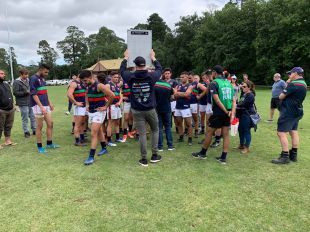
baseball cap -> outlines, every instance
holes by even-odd
[[[237,79],[237,78],[234,74],[233,76],[232,74],[231,79]]]
[[[223,74],[223,67],[219,65],[215,65],[212,70],[213,71],[214,71],[219,74]]]
[[[287,72],[287,74],[290,74],[295,72],[299,74],[305,73],[304,72],[304,70],[300,67],[294,67],[293,69]]]
[[[140,56],[138,56],[138,58],[137,56],[133,62],[137,65],[136,66],[142,67],[140,66],[145,66],[146,64],[146,62],[144,58]]]

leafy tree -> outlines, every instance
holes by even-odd
[[[170,29],[164,21],[157,13],[153,13],[152,16],[151,14],[147,20],[147,28],[148,30],[152,30],[152,35],[153,41],[155,41],[157,40],[161,42],[164,42],[166,34],[172,31]]]
[[[54,48],[50,47],[49,43],[45,40],[41,40],[39,43],[39,47],[37,51],[37,54],[41,56],[41,62],[50,65],[52,68],[55,64],[56,60],[58,57],[58,55]]]

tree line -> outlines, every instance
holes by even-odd
[[[221,10],[205,11],[200,17],[195,13],[181,18],[175,25],[175,29],[171,30],[163,19],[156,12],[149,16],[146,22],[142,22],[131,28],[152,30],[153,46],[158,59],[164,67],[171,67],[176,78],[182,71],[192,71],[198,74],[219,63],[228,71],[240,77],[242,73],[248,73],[251,80],[258,84],[268,85],[272,83],[272,77],[275,72],[283,74],[294,66],[300,66],[304,68],[306,74],[310,71],[310,0],[243,0],[241,6],[235,3],[236,1],[229,1]],[[86,36],[84,32],[75,26],[69,26],[66,31],[66,37],[56,44],[66,63],[62,65],[57,65],[56,60],[60,55],[54,50],[45,39],[39,42],[37,53],[41,58],[41,62],[47,63],[54,68],[51,77],[66,78],[84,68],[88,68],[99,60],[106,59],[115,59],[123,56],[123,52],[126,47],[125,41],[105,26],[101,27],[97,33]],[[0,48],[0,67],[8,68],[8,58],[5,50]],[[13,49],[13,64],[17,67],[16,56]],[[305,79],[310,82],[310,78],[306,75]],[[35,64],[28,68],[35,68]]]

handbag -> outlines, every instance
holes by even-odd
[[[261,117],[258,112],[255,103],[254,104],[254,109],[255,113],[254,114],[250,114],[247,112],[249,115],[253,124],[254,129],[255,133],[257,129],[257,124],[261,121]]]

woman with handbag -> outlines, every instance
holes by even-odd
[[[251,119],[250,115],[256,113],[255,110],[255,96],[252,91],[254,86],[252,82],[250,81],[246,81],[242,83],[241,87],[244,94],[243,95],[240,99],[241,100],[237,103],[236,116],[238,119],[239,117],[239,125],[238,129],[240,142],[238,149],[240,149],[242,154],[246,154],[249,153],[249,149],[251,141],[251,128],[255,126],[254,125]]]

